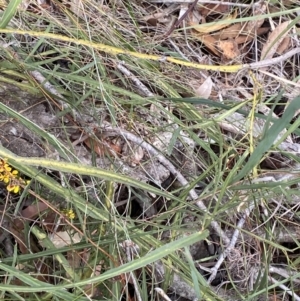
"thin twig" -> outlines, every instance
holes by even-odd
[[[172,301],[168,296],[161,288],[157,287],[153,289],[161,296],[161,297],[167,301]]]
[[[293,300],[300,301],[300,297],[292,290],[283,284],[279,283],[278,281],[273,278],[269,276],[268,278],[271,282],[275,284],[279,287],[285,292],[291,296],[292,296]]]
[[[257,69],[265,67],[268,67],[282,62],[286,60],[296,54],[300,52],[300,47],[296,48],[295,48],[288,52],[278,57],[270,59],[263,60],[258,62],[248,64],[244,64],[243,67],[245,69],[249,69],[247,68],[253,69]]]
[[[164,36],[166,38],[173,32],[175,28],[179,26],[187,16],[194,8],[197,5],[198,1],[199,0],[194,0],[194,1],[177,21],[172,24],[170,28]]]
[[[271,273],[274,273],[279,275],[285,278],[289,278],[290,276],[290,280],[296,283],[300,283],[299,276],[299,272],[295,271],[286,271],[285,269],[272,266],[270,266],[268,270],[270,274]]]
[[[155,96],[138,78],[130,71],[125,67],[123,61],[121,64],[121,62],[117,64],[117,68],[131,80],[132,80],[138,89],[142,94],[144,96],[151,97]]]
[[[45,77],[38,71],[29,71],[29,74],[45,89],[52,94],[57,97],[56,100],[57,101],[58,101],[61,107],[61,110],[70,110],[75,119],[79,118],[78,113],[70,107],[70,106],[66,101],[65,99],[49,81],[47,81]]]
[[[126,254],[127,260],[127,262],[131,262],[133,259],[134,253],[138,253],[139,252],[139,248],[136,244],[129,240],[125,240],[121,245],[124,249]],[[142,301],[142,297],[141,296],[139,287],[135,274],[132,272],[129,273],[130,277],[131,282],[132,281],[135,291],[136,298],[138,301]],[[129,278],[128,281],[129,283]]]
[[[213,268],[211,268],[211,274],[208,280],[208,283],[211,283],[215,278],[218,271],[218,270],[224,261],[227,256],[234,247],[237,241],[238,237],[240,233],[240,230],[243,226],[247,218],[250,214],[252,210],[254,207],[254,205],[250,205],[245,211],[242,218],[240,219],[234,232],[230,243],[224,251],[219,257],[218,261],[217,262]]]
[[[156,157],[158,161],[166,167],[177,179],[180,184],[184,187],[190,186],[188,182],[185,178],[168,159],[148,143],[143,140],[132,133],[129,132],[120,128],[108,125],[103,127],[103,131],[112,131],[124,137],[128,140],[133,142],[139,145],[148,151],[152,155]],[[230,241],[223,230],[221,228],[219,224],[214,220],[211,221],[211,226],[221,238],[225,245],[229,245]],[[196,201],[196,205],[203,211],[209,213],[208,209],[202,201],[198,199],[198,195],[194,189],[190,189],[189,193],[191,198]]]

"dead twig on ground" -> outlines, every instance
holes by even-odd
[[[292,290],[288,287],[286,285],[282,284],[273,278],[274,277],[268,276],[269,281],[270,281],[274,284],[279,287],[285,292],[291,296],[292,296],[293,300],[300,301],[300,297]]]
[[[147,97],[151,97],[155,96],[137,77],[130,71],[125,67],[123,62],[121,62],[117,64],[117,68],[131,80],[132,80],[135,85],[142,95]]]
[[[166,39],[174,30],[174,29],[178,27],[183,21],[187,16],[196,6],[199,0],[194,0],[188,8],[184,13],[177,21],[172,24],[170,28],[164,36]]]
[[[238,239],[238,237],[240,233],[240,229],[243,227],[246,220],[249,215],[254,207],[254,205],[250,205],[245,211],[245,212],[242,217],[239,221],[235,230],[232,236],[230,243],[219,257],[218,261],[217,262],[213,268],[211,268],[211,274],[208,280],[208,283],[211,283],[215,278],[220,267],[224,261],[227,256],[230,252],[235,246]]]
[[[188,182],[185,178],[168,159],[160,153],[153,147],[151,145],[135,135],[134,134],[120,128],[111,126],[112,125],[107,125],[102,128],[103,131],[112,131],[124,137],[124,138],[137,144],[144,148],[162,164],[174,175],[182,186],[185,187],[189,186]],[[212,227],[220,237],[225,245],[229,245],[230,241],[218,223],[212,219],[211,224]],[[201,200],[198,200],[198,195],[194,189],[189,189],[189,193],[192,199],[196,201],[196,205],[204,212],[209,213],[208,209]]]

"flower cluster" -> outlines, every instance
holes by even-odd
[[[65,216],[67,218],[71,220],[73,220],[76,216],[75,212],[71,209],[63,209],[62,212]]]
[[[27,181],[20,176],[18,170],[15,170],[8,164],[6,159],[0,159],[0,181],[1,181],[6,184],[6,187],[9,192],[18,193],[20,190],[20,185],[26,185],[31,181]]]

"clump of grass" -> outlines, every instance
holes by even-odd
[[[2,146],[0,150],[9,159],[0,161],[0,178],[7,186],[7,190],[17,193],[27,183],[20,173],[32,178],[31,191],[25,191],[17,202],[34,199],[45,202],[54,216],[50,217],[52,228],[45,222],[46,213],[42,212],[33,222],[27,221],[18,238],[18,245],[10,256],[1,260],[0,269],[11,277],[3,278],[2,297],[11,300],[29,298],[33,300],[86,300],[90,298],[113,299],[130,298],[129,286],[133,286],[137,299],[148,300],[158,293],[152,288],[159,286],[169,293],[179,289],[179,283],[185,283],[191,295],[202,300],[251,300],[268,294],[270,284],[267,273],[262,272],[262,280],[253,276],[259,270],[268,269],[276,252],[294,269],[299,262],[288,257],[289,247],[283,246],[275,232],[283,228],[294,233],[284,216],[289,210],[297,222],[298,211],[291,203],[298,191],[293,185],[298,181],[294,177],[283,184],[255,184],[250,182],[261,172],[260,162],[275,150],[290,158],[291,162],[297,161],[296,157],[276,149],[273,143],[283,128],[289,129],[280,139],[284,140],[293,131],[297,134],[298,121],[290,125],[291,116],[296,100],[288,110],[289,116],[275,123],[271,111],[268,117],[257,113],[257,102],[263,101],[262,88],[252,75],[253,98],[238,104],[228,100],[223,103],[195,98],[190,81],[201,78],[197,70],[167,62],[166,57],[195,62],[203,61],[199,54],[200,44],[190,36],[176,31],[171,39],[164,39],[165,26],[152,27],[144,21],[145,16],[160,8],[153,4],[128,1],[82,1],[79,5],[52,0],[50,6],[18,7],[19,1],[11,1],[9,5],[1,3],[4,15],[0,28],[15,31],[2,35],[0,70],[1,81],[32,93],[30,97],[47,99],[47,111],[56,115],[59,121],[56,128],[42,128],[21,111],[11,108],[4,103],[0,104],[0,110],[6,114],[8,122],[13,118],[43,142],[38,146],[48,151],[47,156],[60,156],[60,162],[46,158],[23,158],[10,153]],[[233,231],[244,212],[250,207],[255,209],[246,218],[243,238],[249,235],[247,243],[240,239],[222,266],[225,273],[224,282],[231,282],[221,296],[194,267],[215,264],[216,254],[203,253],[195,264],[187,246],[200,241],[199,248],[207,244],[221,246],[225,241],[207,236],[213,220],[223,230]],[[160,140],[166,144],[161,156],[168,157],[173,164],[188,180],[188,185],[179,186],[177,173],[168,185],[157,184],[145,164],[157,161],[158,156],[146,151],[143,161],[128,162],[116,146],[111,153],[106,150],[107,145],[127,144],[134,154],[133,147],[123,132],[111,133],[102,139],[108,125],[126,131],[149,143]],[[244,132],[242,125],[234,135],[219,127],[236,112],[251,124]],[[220,84],[221,89],[246,80],[238,75],[225,75],[218,71],[202,71]],[[70,243],[60,249],[52,245],[51,236],[68,231]],[[84,158],[76,154],[76,146],[81,145],[91,154],[90,166],[79,164]],[[252,129],[257,120],[267,120],[264,137],[254,136]],[[136,171],[141,165],[148,177],[146,184],[132,172],[126,175],[129,169]],[[58,200],[68,204],[75,211],[58,212]],[[132,56],[132,52],[139,54],[156,55],[161,60],[147,60],[148,56]],[[205,50],[209,61],[218,64],[218,59]],[[45,242],[34,246],[28,243],[28,238]],[[145,213],[156,203],[158,210],[150,215]],[[252,275],[256,281],[251,287],[246,280]],[[75,243],[74,233],[80,233],[81,241]],[[241,10],[241,18],[248,16],[249,10]],[[197,194],[197,198],[190,200],[191,190]],[[171,140],[164,140],[165,133],[171,133]],[[276,201],[278,195],[286,197],[283,202]],[[257,228],[264,228],[262,232],[248,233]],[[17,269],[16,262],[24,265],[24,270]],[[164,277],[157,275],[159,264]],[[200,200],[207,208],[199,209]],[[21,241],[30,252],[26,255]],[[70,137],[76,136],[77,145]],[[195,146],[191,152],[190,140]],[[69,217],[65,221],[59,214]],[[281,288],[277,282],[273,289]]]

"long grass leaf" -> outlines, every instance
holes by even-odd
[[[84,280],[74,283],[62,285],[53,286],[44,283],[37,280],[31,280],[30,284],[32,285],[31,287],[13,286],[0,284],[0,290],[14,291],[19,292],[40,292],[43,288],[50,292],[59,291],[63,289],[72,288],[75,286],[77,287],[95,283],[99,283],[107,279],[110,279],[116,276],[136,270],[161,259],[167,256],[175,251],[179,249],[200,241],[206,238],[209,233],[207,229],[203,231],[194,233],[189,236],[186,236],[179,239],[170,243],[166,244],[155,250],[138,259],[125,264],[120,266],[116,268],[111,269],[98,276]],[[12,272],[11,268],[0,262],[0,270],[8,271]],[[23,274],[21,278],[24,278]]]
[[[296,97],[287,107],[282,117],[275,121],[271,127],[267,130],[265,135],[256,148],[243,168],[233,180],[233,182],[236,182],[248,175],[251,171],[261,160],[263,156],[271,147],[275,141],[282,130],[288,127],[290,123],[294,116],[295,112],[300,109],[300,97]]]
[[[8,5],[4,12],[0,22],[0,28],[2,29],[6,28],[9,23],[15,14],[17,10],[18,5],[23,1],[21,0],[10,0]]]

